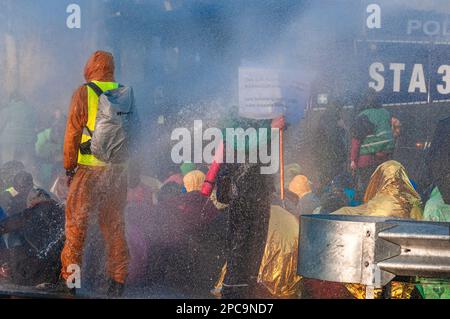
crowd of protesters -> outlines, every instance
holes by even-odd
[[[19,95],[13,97],[12,106],[4,109],[0,121],[10,118],[0,125],[0,236],[0,282],[46,290],[72,293],[74,289],[58,290],[71,277],[67,267],[73,264],[95,265],[83,274],[82,287],[89,286],[89,278],[103,277],[108,296],[118,297],[131,288],[162,287],[183,293],[187,296],[204,296],[208,294],[225,298],[270,297],[289,298],[364,298],[364,287],[356,285],[340,285],[305,279],[297,275],[299,216],[307,214],[332,214],[386,216],[417,220],[450,221],[450,182],[449,117],[439,123],[422,169],[423,178],[416,182],[411,180],[405,167],[393,158],[398,123],[381,104],[372,90],[366,95],[350,129],[340,123],[337,109],[333,108],[322,119],[317,137],[321,146],[315,154],[319,176],[316,183],[297,162],[286,165],[286,196],[282,201],[273,176],[260,174],[260,164],[225,164],[221,166],[212,195],[207,198],[201,193],[208,167],[190,163],[174,166],[162,181],[144,174],[125,174],[121,171],[110,184],[100,183],[105,170],[92,156],[79,153],[84,128],[89,125],[90,91],[83,85],[74,94],[67,122],[58,112],[51,126],[39,131],[33,129],[26,104]],[[395,298],[450,298],[450,287],[447,281],[431,282],[423,279],[419,285],[393,282],[391,295]],[[105,52],[96,52],[89,60],[85,71],[86,81],[94,81],[107,89],[115,88],[113,57]],[[253,125],[281,128],[285,125],[283,119],[271,121],[254,121]],[[96,191],[100,188],[109,192],[101,207],[93,204],[100,200]],[[243,124],[236,114],[234,126]],[[60,175],[64,164],[67,174]]]

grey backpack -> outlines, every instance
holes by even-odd
[[[130,156],[130,147],[133,141],[134,135],[134,126],[138,126],[138,120],[135,107],[135,103],[133,91],[132,87],[120,86],[116,89],[103,92],[95,83],[91,82],[86,84],[99,96],[98,109],[96,117],[95,128],[93,133],[86,127],[91,137],[90,144],[90,153],[100,160],[107,163],[121,163],[127,161]]]

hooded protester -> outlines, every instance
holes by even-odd
[[[379,166],[373,174],[365,193],[364,200],[364,204],[356,207],[345,207],[340,209],[333,213],[337,215],[358,215],[371,216],[390,217],[421,220],[422,218],[421,199],[411,183],[404,167],[399,163],[395,161],[387,161]],[[393,282],[391,296],[396,299],[406,299],[410,298],[415,286]],[[365,287],[361,285],[348,284],[346,287],[356,298],[365,299]],[[381,290],[377,290],[376,295],[381,296]]]
[[[62,208],[58,206],[56,202],[51,199],[50,195],[41,189],[34,189],[29,192],[26,203],[26,209],[0,222],[0,234],[15,233],[19,233],[22,239],[21,245],[10,249],[9,266],[12,283],[20,285],[33,286],[40,284],[55,284],[58,282],[60,266],[60,255],[64,240],[64,212]]]
[[[223,298],[232,299],[247,298],[258,292],[259,285],[257,281],[259,267],[264,254],[265,242],[269,225],[270,211],[272,196],[275,190],[273,176],[261,173],[262,163],[249,163],[249,153],[254,146],[262,147],[259,135],[256,143],[246,142],[244,147],[235,141],[224,141],[231,144],[234,151],[245,152],[246,163],[227,163],[221,165],[217,178],[217,197],[220,202],[228,204],[227,211],[227,241],[226,248],[227,270],[223,283],[222,294]],[[259,133],[259,128],[271,129],[271,121],[239,118],[232,116],[224,126],[226,128],[255,128]],[[284,128],[284,118],[272,120],[272,126],[276,128]],[[265,143],[270,146],[270,133],[268,133]]]
[[[199,194],[205,179],[205,174],[198,170],[193,170],[185,175],[183,179],[185,190],[186,188],[186,193],[179,196],[181,219],[183,220],[184,226],[186,232],[194,232],[206,226],[217,216],[218,212],[213,201]]]
[[[356,173],[357,183],[358,197],[362,197],[364,190],[377,166],[386,161],[391,159],[395,147],[391,124],[392,116],[387,110],[383,108],[376,91],[371,88],[367,93],[365,98],[360,108],[361,110],[356,119],[352,127],[351,132],[352,137],[350,158],[351,160],[351,169]]]
[[[420,196],[414,188],[408,176],[405,168],[399,163],[395,161],[387,161],[379,166],[373,174],[366,191],[362,205],[354,207],[345,207],[338,210],[332,214],[351,215],[378,216],[386,216],[400,218],[413,219],[420,220],[422,217],[421,200]]]
[[[195,294],[200,292],[209,290],[215,279],[223,263],[223,259],[220,258],[223,241],[220,240],[215,232],[219,222],[223,230],[223,219],[218,218],[220,214],[213,200],[204,196],[200,192],[205,180],[205,174],[198,170],[192,170],[184,176],[183,181],[186,192],[177,196],[178,218],[182,221],[180,226],[188,244],[186,250],[188,263],[190,272],[189,277],[192,283],[191,292]]]
[[[292,164],[285,165],[284,176],[284,187],[286,191],[289,187],[289,184],[295,176],[300,175],[302,175],[302,169],[299,164],[295,163],[290,163]],[[281,184],[277,183],[275,185],[276,193],[280,195],[280,185]]]
[[[312,214],[316,208],[320,206],[319,200],[312,191],[310,183],[307,177],[303,175],[298,175],[293,178],[288,187],[289,191],[297,195],[299,199],[294,214],[298,216],[309,214]]]
[[[184,186],[187,192],[196,192],[200,191],[202,186],[205,179],[205,174],[202,172],[198,170],[189,170],[184,174],[183,181]]]
[[[124,287],[128,272],[129,255],[125,236],[124,211],[127,195],[127,165],[113,165],[111,169],[93,155],[80,152],[80,144],[90,141],[91,136],[84,132],[87,126],[91,132],[95,130],[95,122],[99,98],[90,86],[83,85],[77,89],[73,95],[69,111],[64,142],[64,167],[69,178],[70,187],[66,207],[66,242],[61,256],[62,264],[62,289],[68,291],[64,281],[72,274],[69,270],[71,265],[81,265],[84,244],[88,227],[89,216],[98,212],[98,222],[105,242],[107,259],[108,295],[117,297],[123,293]],[[112,54],[102,51],[97,51],[88,59],[84,72],[86,82],[92,82],[104,91],[115,89],[120,85],[114,80],[114,60]]]
[[[285,188],[287,189],[289,184],[293,179],[295,176],[300,175],[302,174],[302,170],[299,164],[295,163],[292,163],[285,166]]]

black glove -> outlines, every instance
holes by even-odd
[[[70,170],[66,170],[67,182],[67,186],[70,187],[70,185],[76,172],[76,170],[74,169]]]

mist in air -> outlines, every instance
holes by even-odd
[[[195,120],[203,120],[206,126],[218,126],[223,118],[239,105],[238,75],[240,67],[270,68],[294,71],[310,90],[296,112],[286,120],[292,128],[288,135],[288,141],[302,140],[304,110],[310,107],[314,94],[326,92],[351,109],[357,102],[357,98],[367,86],[367,70],[356,58],[359,48],[355,40],[363,34],[367,1],[353,0],[81,0],[0,0],[0,110],[6,109],[18,95],[27,107],[25,116],[9,119],[0,118],[0,136],[3,124],[24,126],[31,139],[57,121],[65,124],[73,91],[84,83],[83,70],[89,55],[98,50],[110,51],[114,56],[116,81],[133,87],[142,125],[142,175],[154,177],[162,181],[179,168],[171,160],[171,133],[174,128],[185,127],[192,131]],[[450,1],[382,0],[393,17],[398,10],[422,10],[432,15],[450,12]],[[99,229],[92,229],[88,238],[88,245],[93,245],[87,257],[102,265],[103,256],[100,251],[95,235]],[[80,6],[80,27],[71,27],[68,19],[73,12],[67,9],[73,4]],[[40,183],[41,166],[30,158],[27,169],[32,173],[36,183]],[[293,160],[303,152],[300,146],[286,147],[288,161]],[[100,279],[100,272],[89,274],[89,287],[94,287]],[[397,51],[392,56],[401,58],[405,52]],[[63,132],[57,137],[62,141],[64,136]]]

